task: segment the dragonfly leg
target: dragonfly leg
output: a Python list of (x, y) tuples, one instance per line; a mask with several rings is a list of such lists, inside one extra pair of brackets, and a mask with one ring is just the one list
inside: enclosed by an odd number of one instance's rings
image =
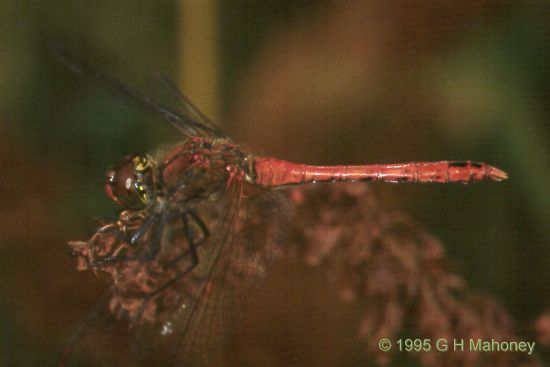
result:
[(209, 236), (209, 232), (207, 227), (205, 224), (195, 212), (194, 210), (190, 209), (189, 208), (188, 213), (190, 217), (197, 225), (201, 231), (202, 233), (202, 238), (194, 244), (197, 246), (202, 243), (206, 241)]
[[(170, 262), (169, 266), (173, 265), (190, 255), (193, 256), (193, 252), (197, 253), (196, 252), (196, 248), (207, 240), (209, 236), (209, 232), (207, 227), (197, 214), (190, 208), (184, 215), (183, 221), (186, 229), (186, 234), (190, 249), (179, 255)], [(200, 230), (202, 235), (199, 240), (195, 240), (192, 232), (189, 226), (189, 219), (193, 220)], [(191, 243), (193, 243), (194, 247), (192, 249)], [(185, 217), (189, 214), (189, 218)]]
[(95, 232), (103, 234), (106, 233), (112, 234), (119, 240), (123, 242), (128, 242), (127, 240), (127, 236), (123, 234), (120, 230), (113, 225), (108, 225), (110, 226), (105, 226), (100, 228)]
[[(175, 283), (195, 268), (199, 261), (197, 251), (197, 247), (205, 242), (209, 236), (209, 232), (207, 227), (197, 214), (193, 210), (189, 210), (183, 215), (183, 220), (186, 231), (187, 240), (189, 245), (189, 250), (176, 257), (171, 263), (174, 264), (190, 255), (192, 259), (190, 265), (179, 273), (173, 278), (152, 293), (148, 297), (153, 297)], [(194, 221), (201, 230), (202, 234), (202, 238), (196, 242), (194, 239), (193, 233), (189, 225), (187, 214)]]
[(158, 219), (159, 215), (159, 214), (155, 213), (147, 219), (145, 223), (131, 236), (127, 242), (133, 245), (140, 239), (151, 225)]
[[(171, 279), (154, 291), (148, 294), (144, 299), (136, 316), (136, 322), (139, 322), (149, 301), (169, 287), (175, 284), (186, 275), (192, 271), (198, 264), (199, 262), (197, 250), (197, 246), (205, 242), (209, 234), (206, 226), (198, 216), (191, 210), (187, 210), (182, 217), (187, 239), (189, 246), (189, 250), (177, 256), (171, 263), (172, 265), (188, 256), (191, 256), (191, 264), (183, 270), (177, 274)], [(189, 224), (189, 217), (194, 221), (201, 230), (203, 236), (199, 241), (195, 241), (193, 232)]]
[(182, 217), (183, 222), (187, 240), (189, 247), (189, 251), (185, 252), (182, 254), (176, 257), (177, 258), (171, 262), (175, 263), (184, 258), (188, 253), (191, 257), (191, 263), (188, 268), (182, 272), (187, 272), (193, 269), (198, 263), (198, 256), (196, 246), (198, 246), (198, 242), (195, 243), (194, 234), (189, 224), (189, 220), (188, 216), (189, 214), (185, 213)]
[(152, 241), (148, 251), (137, 256), (129, 257), (127, 259), (141, 262), (146, 261), (150, 261), (154, 259), (158, 253), (160, 249), (162, 240), (163, 230), (167, 220), (167, 215), (168, 214), (164, 213), (160, 215), (160, 221), (154, 230)]
[[(120, 220), (116, 224), (114, 223), (104, 225), (98, 229), (96, 233), (109, 233), (114, 235), (119, 241), (133, 245), (137, 242), (146, 231), (155, 221), (159, 215), (156, 211), (157, 207), (153, 208), (153, 211), (156, 213), (151, 216), (149, 216), (139, 228), (130, 237), (126, 228), (130, 223), (132, 219), (125, 216), (120, 215)], [(138, 216), (142, 217), (141, 215)]]
[(124, 256), (116, 255), (108, 256), (99, 260), (90, 262), (89, 266), (95, 267), (99, 267), (116, 262), (127, 261), (149, 261), (153, 259), (159, 251), (162, 238), (163, 229), (166, 222), (166, 214), (154, 214), (149, 218), (127, 242), (132, 245), (136, 243), (146, 231), (151, 226), (160, 218), (160, 222), (154, 230), (153, 236), (153, 240), (149, 249), (146, 253), (136, 256)]

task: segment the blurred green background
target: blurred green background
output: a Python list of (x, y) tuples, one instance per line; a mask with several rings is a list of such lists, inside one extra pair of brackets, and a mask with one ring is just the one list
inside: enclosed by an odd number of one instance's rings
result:
[[(109, 94), (88, 80), (79, 79), (50, 55), (47, 41), (62, 41), (68, 49), (134, 87), (154, 96), (156, 92), (147, 77), (158, 70), (172, 77), (200, 108), (226, 129), (240, 143), (260, 153), (313, 164), (350, 164), (423, 160), (468, 159), (489, 162), (509, 172), (510, 180), (501, 184), (457, 185), (376, 185), (381, 202), (389, 209), (401, 208), (444, 242), (447, 254), (457, 272), (476, 290), (494, 296), (509, 310), (520, 333), (533, 341), (533, 322), (550, 304), (550, 165), (548, 157), (550, 138), (550, 8), (547, 1), (515, 2), (493, 0), (437, 1), (184, 1), (51, 2), (3, 0), (0, 6), (0, 255), (0, 366), (43, 365), (77, 326), (105, 285), (91, 274), (78, 273), (66, 250), (66, 241), (86, 238), (94, 228), (93, 217), (111, 218), (116, 208), (103, 194), (104, 169), (131, 152), (146, 152), (179, 139), (170, 126)], [(356, 338), (358, 314), (350, 305), (340, 307), (321, 270), (298, 264), (279, 264), (261, 293), (262, 302), (241, 325), (228, 365), (356, 365), (367, 363)]]

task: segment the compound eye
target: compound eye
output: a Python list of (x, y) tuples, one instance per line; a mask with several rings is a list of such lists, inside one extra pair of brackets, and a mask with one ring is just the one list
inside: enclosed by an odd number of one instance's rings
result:
[(135, 164), (135, 155), (127, 158), (118, 166), (107, 171), (106, 175), (106, 179), (105, 191), (108, 197), (126, 209), (135, 210), (140, 210), (146, 207), (148, 203), (148, 198), (142, 183), (136, 175)]

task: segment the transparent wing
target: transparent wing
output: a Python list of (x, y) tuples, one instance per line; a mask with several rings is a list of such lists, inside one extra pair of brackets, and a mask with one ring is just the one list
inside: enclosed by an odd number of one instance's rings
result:
[[(187, 227), (192, 229), (186, 232), (182, 220), (175, 218), (163, 228), (163, 246), (154, 261), (140, 263), (122, 263), (105, 270), (118, 274), (110, 299), (99, 306), (103, 309), (93, 312), (71, 346), (73, 359), (93, 365), (163, 365), (208, 366), (219, 355), (228, 334), (233, 331), (237, 322), (266, 273), (271, 262), (279, 256), (290, 216), (288, 203), (282, 195), (253, 187), (245, 187), (242, 195), (227, 192), (215, 201), (203, 200), (192, 209), (209, 230), (208, 240), (197, 247), (199, 262), (189, 274), (185, 272), (192, 263), (187, 233), (192, 233), (193, 239), (200, 239), (200, 228), (196, 223)], [(139, 252), (149, 244), (154, 236), (155, 225), (143, 237), (142, 244), (129, 250)], [(144, 295), (167, 284), (171, 284), (153, 298), (144, 303)], [(99, 253), (106, 246), (112, 248), (108, 239), (101, 238), (96, 248)]]
[(165, 75), (159, 72), (152, 74), (153, 80), (157, 86), (161, 87), (164, 96), (163, 101), (173, 101), (169, 106), (181, 114), (187, 116), (197, 122), (204, 126), (203, 130), (213, 137), (227, 137), (228, 135), (208, 117), (197, 108), (185, 94)]
[(135, 91), (116, 79), (111, 77), (94, 66), (82, 60), (68, 52), (63, 46), (57, 43), (50, 43), (49, 47), (53, 55), (76, 74), (88, 77), (99, 82), (111, 92), (111, 93), (121, 95), (129, 100), (136, 102), (151, 112), (155, 113), (181, 132), (187, 136), (205, 136), (220, 137), (222, 133), (220, 129), (203, 115), (179, 92), (182, 102), (186, 107), (182, 113), (178, 113), (174, 110), (162, 104)]
[[(290, 216), (289, 206), (284, 197), (278, 193), (268, 192), (261, 189), (252, 188), (241, 199), (240, 210), (231, 212), (227, 222), (222, 224), (222, 231), (227, 230), (225, 238), (219, 236), (214, 246), (212, 256), (207, 266), (209, 273), (203, 288), (200, 292), (195, 308), (189, 315), (182, 329), (174, 357), (174, 365), (199, 366), (209, 366), (219, 355), (227, 336), (235, 327), (242, 314), (246, 311), (246, 307), (265, 276), (272, 261), (280, 256)], [(225, 227), (231, 223), (231, 229)]]

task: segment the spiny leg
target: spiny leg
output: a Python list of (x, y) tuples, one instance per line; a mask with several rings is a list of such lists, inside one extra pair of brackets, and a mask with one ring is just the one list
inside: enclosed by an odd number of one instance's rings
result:
[[(209, 232), (206, 225), (195, 212), (193, 209), (187, 209), (182, 216), (182, 220), (189, 246), (189, 250), (178, 256), (169, 264), (173, 265), (190, 254), (192, 258), (192, 265), (190, 266), (191, 270), (198, 264), (198, 256), (196, 248), (207, 240), (209, 236)], [(154, 239), (149, 252), (144, 256), (132, 258), (134, 260), (140, 260), (145, 261), (154, 259), (154, 258), (160, 249), (160, 245), (162, 238), (163, 229), (167, 220), (167, 214), (163, 213), (160, 218), (160, 222), (155, 232)], [(192, 219), (194, 223), (198, 226), (203, 236), (198, 240), (195, 240), (193, 231), (189, 224), (189, 219)]]
[(158, 224), (154, 230), (152, 241), (148, 251), (143, 254), (136, 256), (132, 257), (128, 257), (128, 260), (133, 260), (142, 262), (143, 261), (150, 261), (154, 259), (158, 253), (161, 247), (162, 238), (164, 227), (166, 224), (168, 215), (167, 212), (163, 212), (160, 216), (160, 220)]
[(209, 232), (207, 227), (205, 224), (195, 212), (194, 210), (190, 209), (189, 208), (188, 212), (191, 218), (192, 218), (202, 231), (203, 237), (200, 241), (197, 242), (197, 245), (205, 241), (209, 236)]
[[(188, 209), (184, 214), (184, 225), (186, 229), (186, 233), (189, 233), (193, 241), (195, 247), (197, 247), (205, 242), (208, 238), (210, 234), (206, 225), (195, 212), (194, 210)], [(202, 235), (200, 239), (196, 241), (194, 240), (192, 231), (189, 227), (188, 219), (192, 219), (201, 231)], [(171, 266), (180, 261), (186, 257), (192, 254), (193, 248), (192, 250), (190, 244), (190, 249), (179, 255), (168, 264)], [(189, 218), (185, 217), (188, 213)], [(187, 238), (189, 242), (189, 235)]]
[(145, 234), (148, 228), (160, 219), (160, 223), (156, 227), (153, 234), (153, 240), (148, 252), (144, 254), (136, 256), (126, 256), (114, 255), (106, 257), (100, 260), (90, 262), (90, 266), (95, 267), (100, 267), (107, 264), (111, 264), (115, 262), (130, 261), (149, 261), (153, 259), (159, 251), (162, 238), (163, 229), (166, 223), (166, 213), (156, 213), (149, 217), (146, 221), (131, 238), (128, 242), (133, 245)]
[[(208, 236), (208, 231), (205, 225), (195, 213), (191, 214), (191, 209), (183, 213), (182, 219), (189, 247), (189, 250), (175, 258), (170, 264), (174, 264), (189, 255), (191, 256), (191, 262), (188, 267), (177, 274), (170, 280), (145, 297), (139, 311), (136, 316), (136, 322), (139, 322), (148, 303), (152, 299), (163, 291), (176, 283), (195, 268), (198, 264), (199, 261), (196, 247), (205, 241)], [(195, 243), (193, 232), (189, 224), (188, 215), (195, 221), (203, 233), (203, 238), (199, 241)]]
[[(132, 236), (127, 235), (125, 228), (127, 224), (125, 223), (122, 230), (114, 223), (108, 224), (103, 226), (97, 230), (97, 233), (109, 233), (114, 234), (116, 238), (122, 242), (128, 243), (132, 245), (136, 243), (156, 219), (158, 219), (158, 205), (155, 204), (151, 211), (156, 214), (151, 215), (146, 218), (144, 222)], [(137, 214), (137, 216), (143, 218), (147, 215), (142, 213), (141, 214)]]
[(159, 216), (157, 212), (147, 219), (145, 223), (131, 236), (128, 242), (133, 245), (140, 239), (151, 225), (157, 220)]

